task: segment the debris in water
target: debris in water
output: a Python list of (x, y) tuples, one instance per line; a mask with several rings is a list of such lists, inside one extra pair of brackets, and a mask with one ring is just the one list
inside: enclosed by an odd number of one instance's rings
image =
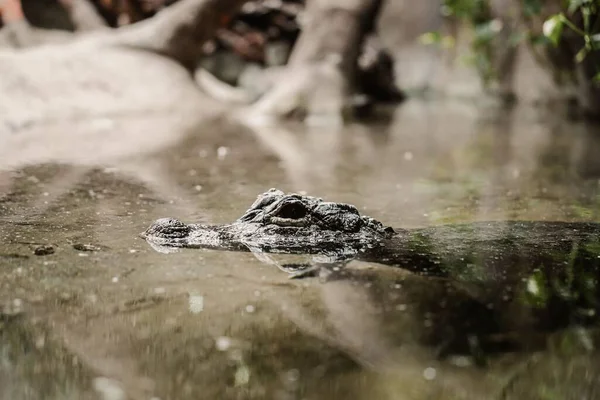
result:
[(229, 349), (231, 345), (231, 340), (230, 338), (225, 336), (221, 336), (216, 339), (216, 344), (215, 342), (216, 348), (220, 351), (225, 351)]
[(34, 250), (34, 254), (38, 256), (41, 256), (53, 254), (55, 251), (54, 247), (51, 245), (43, 245), (36, 247)]
[(222, 146), (217, 149), (217, 156), (219, 160), (223, 160), (227, 155), (229, 153), (229, 149), (226, 147)]
[(423, 377), (427, 380), (432, 380), (436, 378), (437, 373), (436, 369), (432, 367), (427, 367), (423, 372)]
[(204, 297), (200, 295), (190, 295), (189, 298), (189, 311), (194, 314), (197, 314), (203, 311), (204, 307)]
[(98, 246), (90, 244), (76, 243), (77, 244), (73, 244), (73, 248), (78, 251), (85, 252), (89, 252), (100, 251), (103, 249), (99, 246)]
[(104, 377), (98, 377), (93, 380), (93, 387), (99, 394), (103, 400), (126, 400), (126, 395), (119, 382), (113, 379), (108, 378)]
[(454, 365), (458, 367), (468, 367), (473, 365), (474, 363), (472, 357), (464, 356), (452, 356), (454, 357), (449, 357), (449, 362)]
[(248, 367), (244, 365), (241, 365), (237, 370), (235, 374), (235, 386), (239, 386), (248, 384), (250, 377), (250, 371)]

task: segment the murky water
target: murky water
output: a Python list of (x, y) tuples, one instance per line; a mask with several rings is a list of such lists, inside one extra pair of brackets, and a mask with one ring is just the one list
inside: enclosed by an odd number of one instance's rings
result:
[[(232, 222), (266, 189), (273, 187), (355, 204), (361, 211), (395, 227), (418, 227), (450, 222), (506, 219), (600, 221), (600, 131), (579, 122), (556, 120), (551, 114), (523, 108), (501, 113), (461, 101), (424, 103), (413, 100), (392, 113), (389, 123), (352, 126), (342, 130), (289, 127), (251, 129), (200, 116), (192, 130), (147, 130), (148, 120), (127, 120), (126, 128), (108, 137), (65, 128), (62, 134), (9, 140), (0, 148), (0, 372), (0, 399), (367, 399), (600, 398), (595, 331), (578, 327), (537, 338), (535, 349), (497, 353), (480, 365), (470, 353), (438, 358), (439, 348), (420, 341), (430, 318), (418, 312), (420, 301), (432, 301), (431, 287), (425, 280), (410, 286), (403, 271), (355, 262), (371, 276), (365, 281), (340, 280), (324, 283), (316, 279), (290, 280), (280, 270), (248, 253), (191, 250), (170, 254), (158, 254), (137, 236), (156, 218), (171, 216), (185, 221)], [(92, 121), (93, 131), (110, 121)]]

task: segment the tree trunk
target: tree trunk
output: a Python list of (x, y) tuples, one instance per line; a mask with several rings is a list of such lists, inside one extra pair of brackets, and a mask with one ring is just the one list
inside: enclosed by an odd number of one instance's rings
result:
[(111, 36), (110, 42), (119, 45), (124, 45), (147, 50), (170, 57), (183, 65), (191, 71), (195, 68), (202, 54), (202, 47), (207, 40), (213, 37), (217, 29), (229, 20), (247, 0), (183, 0), (164, 9), (153, 17), (135, 24), (117, 29)]
[(256, 103), (251, 111), (253, 116), (268, 117), (284, 117), (295, 115), (306, 116), (311, 121), (324, 119), (330, 122), (339, 122), (346, 115), (350, 105), (351, 95), (357, 88), (358, 59), (367, 34), (373, 31), (374, 22), (381, 6), (382, 0), (313, 0), (308, 2), (305, 21), (303, 21), (302, 33), (295, 46), (286, 69), (274, 87)]
[(26, 48), (48, 43), (58, 43), (67, 41), (74, 35), (68, 31), (57, 29), (41, 29), (35, 28), (27, 21), (21, 4), (21, 0), (0, 0), (0, 10), (2, 13), (2, 18), (5, 25), (0, 32), (4, 44), (13, 48)]
[[(371, 41), (365, 47), (366, 39), (374, 30), (375, 21), (383, 0), (309, 0), (301, 36), (295, 46), (289, 61), (272, 87), (253, 107), (253, 113), (278, 117), (293, 115), (309, 116), (312, 120), (322, 118), (328, 121), (341, 121), (352, 104), (352, 94), (363, 93), (379, 100), (399, 99), (402, 95), (395, 89), (391, 57)], [(150, 19), (114, 30), (101, 29), (89, 34), (79, 35), (72, 50), (83, 57), (82, 49), (137, 49), (161, 55), (176, 61), (190, 72), (194, 70), (203, 54), (203, 44), (215, 36), (217, 29), (225, 25), (247, 0), (183, 0), (164, 9)], [(90, 15), (84, 4), (85, 0), (60, 0), (71, 5), (70, 12), (75, 13), (77, 4), (84, 6), (78, 10)], [(102, 26), (86, 17), (88, 29), (98, 28)], [(237, 101), (245, 101), (244, 93), (235, 93)], [(111, 80), (109, 76), (99, 76), (98, 80)], [(221, 90), (221, 98), (229, 95)], [(137, 80), (137, 76), (132, 76), (132, 82)]]
[[(104, 35), (96, 35), (94, 39), (103, 44), (134, 47), (154, 52), (172, 58), (191, 70), (195, 68), (202, 54), (202, 47), (205, 41), (213, 37), (217, 28), (223, 25), (247, 0), (183, 0), (162, 10), (156, 16), (132, 25), (113, 30), (104, 30)], [(64, 31), (40, 30), (33, 27), (24, 19), (19, 0), (7, 0), (10, 4), (19, 5), (18, 10), (10, 12), (4, 11), (5, 19), (9, 17), (7, 26), (9, 30), (6, 34), (10, 35), (17, 47), (29, 47), (47, 42), (66, 41), (75, 36)], [(66, 7), (76, 26), (77, 31), (86, 32), (102, 30), (107, 26), (87, 0), (60, 0)]]
[(79, 32), (93, 31), (106, 28), (108, 27), (108, 25), (89, 0), (58, 0), (67, 10), (76, 30)]

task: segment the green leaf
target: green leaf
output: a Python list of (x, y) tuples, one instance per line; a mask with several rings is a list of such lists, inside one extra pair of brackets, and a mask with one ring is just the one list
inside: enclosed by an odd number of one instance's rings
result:
[(543, 25), (543, 32), (546, 37), (550, 39), (550, 40), (556, 47), (560, 40), (564, 22), (564, 16), (560, 13), (554, 15), (546, 20)]
[(442, 36), (440, 32), (434, 31), (430, 32), (427, 32), (423, 34), (419, 37), (419, 42), (426, 45), (436, 44), (440, 44), (442, 40)]
[(591, 3), (591, 0), (569, 0), (568, 11), (571, 14), (577, 10), (579, 8), (586, 3)]
[(587, 55), (589, 51), (587, 47), (584, 47), (576, 54), (575, 59), (577, 63), (579, 63), (583, 61)]
[(535, 46), (546, 46), (551, 44), (550, 39), (543, 35), (531, 35), (529, 39), (530, 43)]
[(523, 9), (525, 15), (528, 16), (539, 15), (541, 12), (542, 5), (540, 0), (524, 0)]
[(489, 43), (498, 33), (502, 28), (502, 23), (498, 20), (491, 20), (486, 22), (478, 24), (474, 27), (475, 41), (480, 44)]
[(544, 275), (540, 269), (536, 269), (529, 277), (526, 281), (526, 289), (525, 296), (526, 302), (535, 307), (543, 307), (546, 305), (549, 298), (549, 291), (548, 284)]

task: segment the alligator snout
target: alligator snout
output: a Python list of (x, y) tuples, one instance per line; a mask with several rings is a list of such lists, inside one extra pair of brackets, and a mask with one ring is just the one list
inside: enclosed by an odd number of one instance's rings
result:
[(172, 239), (183, 238), (189, 235), (191, 228), (190, 226), (174, 218), (162, 218), (155, 221), (142, 235), (143, 238), (149, 238), (156, 237), (168, 239)]

